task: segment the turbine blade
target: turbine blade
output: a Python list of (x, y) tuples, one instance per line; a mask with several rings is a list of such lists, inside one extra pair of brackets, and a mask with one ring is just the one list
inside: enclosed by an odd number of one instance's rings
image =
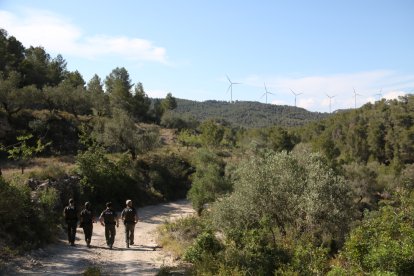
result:
[(226, 76), (229, 82), (232, 83), (228, 75), (226, 73)]

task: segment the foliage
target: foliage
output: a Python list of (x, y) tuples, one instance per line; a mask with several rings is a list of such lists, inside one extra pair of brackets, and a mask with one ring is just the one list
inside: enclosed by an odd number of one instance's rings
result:
[(184, 116), (167, 111), (163, 115), (160, 122), (161, 126), (163, 126), (167, 128), (173, 128), (178, 130), (181, 131), (181, 130), (196, 129), (199, 123), (192, 117), (186, 116)]
[(125, 112), (116, 108), (113, 112), (113, 117), (102, 121), (102, 124), (95, 126), (94, 134), (97, 140), (114, 150), (121, 151), (128, 151), (131, 155), (132, 159), (136, 159), (136, 155), (144, 153), (156, 147), (159, 143), (159, 135), (158, 128), (154, 127), (143, 127), (136, 125), (132, 117), (131, 117)]
[(28, 249), (36, 247), (51, 241), (55, 236), (58, 222), (56, 218), (58, 217), (55, 212), (55, 206), (58, 200), (56, 190), (52, 189), (48, 189), (39, 193), (38, 200), (33, 200), (27, 187), (21, 184), (16, 186), (6, 182), (3, 178), (0, 177), (0, 196), (2, 199), (0, 203), (1, 216), (0, 217), (0, 235), (3, 241), (14, 245), (21, 249)]
[(346, 163), (355, 162), (364, 164), (370, 161), (375, 161), (381, 164), (392, 165), (397, 175), (405, 164), (412, 164), (414, 161), (414, 147), (412, 142), (414, 138), (414, 95), (406, 95), (394, 100), (386, 100), (384, 99), (373, 104), (366, 104), (361, 108), (346, 112), (337, 113), (323, 121), (304, 126), (298, 133), (301, 137), (302, 142), (309, 142), (313, 143), (315, 149), (320, 150), (326, 154), (328, 158), (337, 160), (340, 163)]
[(16, 137), (18, 144), (12, 148), (8, 149), (4, 147), (0, 147), (0, 150), (7, 151), (8, 155), (8, 158), (13, 160), (18, 161), (18, 163), (21, 168), (21, 173), (24, 174), (24, 169), (28, 161), (32, 158), (34, 154), (41, 152), (44, 150), (46, 146), (50, 145), (50, 142), (46, 144), (42, 144), (40, 139), (37, 140), (36, 146), (30, 146), (27, 142), (34, 136), (31, 134), (25, 135)]
[(201, 142), (199, 136), (198, 136), (192, 132), (194, 131), (186, 130), (182, 130), (179, 134), (177, 138), (179, 143), (184, 146), (188, 148), (189, 147), (201, 147)]
[(94, 202), (105, 202), (110, 201), (121, 204), (126, 198), (133, 198), (139, 194), (139, 187), (135, 182), (125, 171), (122, 160), (117, 162), (109, 159), (105, 156), (105, 152), (103, 148), (96, 145), (83, 152), (79, 153), (76, 159), (79, 173), (82, 177), (81, 182), (83, 197), (88, 200)]
[(170, 110), (174, 110), (177, 106), (177, 103), (175, 98), (173, 97), (171, 93), (169, 93), (165, 96), (167, 97), (163, 100), (162, 99), (161, 105), (164, 111)]
[(194, 242), (185, 252), (184, 256), (184, 260), (194, 263), (198, 262), (207, 257), (210, 258), (214, 258), (213, 256), (217, 254), (222, 248), (220, 243), (214, 235), (213, 233), (206, 231), (197, 236)]
[(177, 99), (177, 108), (172, 112), (182, 115), (188, 115), (193, 117), (198, 121), (204, 121), (210, 119), (223, 119), (231, 123), (233, 126), (249, 128), (255, 128), (268, 127), (276, 125), (281, 126), (299, 126), (314, 121), (318, 121), (329, 116), (329, 114), (305, 111), (305, 109), (296, 107), (265, 104), (257, 102), (247, 102), (237, 101), (232, 103), (221, 101), (209, 101), (199, 102), (181, 99)]
[(195, 210), (200, 214), (205, 207), (205, 204), (213, 202), (221, 195), (231, 190), (231, 186), (224, 176), (224, 168), (225, 170), (224, 162), (212, 152), (210, 152), (204, 149), (200, 149), (195, 156), (193, 162), (195, 164), (196, 170), (192, 180), (193, 180), (191, 188), (188, 193), (188, 198), (190, 199)]
[(102, 274), (101, 269), (98, 267), (88, 267), (83, 273), (82, 275), (85, 276), (101, 276)]
[(357, 271), (360, 273), (373, 273), (382, 274), (409, 275), (414, 269), (414, 193), (403, 192), (395, 197), (393, 202), (387, 203), (377, 211), (367, 213), (360, 225), (353, 229), (345, 244), (344, 248), (339, 257), (344, 259), (342, 267), (346, 271)]
[(327, 261), (329, 257), (328, 254), (328, 248), (320, 246), (321, 247), (317, 247), (310, 243), (305, 244), (300, 244), (294, 247), (293, 252), (291, 259), (289, 263), (281, 266), (276, 272), (275, 275), (324, 275), (328, 272), (329, 268)]
[(184, 256), (183, 255), (187, 249), (197, 237), (206, 230), (206, 222), (202, 218), (195, 216), (190, 216), (182, 218), (172, 221), (166, 222), (156, 230), (158, 235), (157, 240), (160, 244), (164, 248), (170, 252), (176, 257)]
[[(135, 171), (144, 171), (145, 168), (144, 178), (148, 188), (153, 191), (160, 194), (163, 200), (173, 200), (185, 198), (186, 194), (190, 187), (189, 176), (193, 173), (193, 169), (189, 163), (180, 155), (168, 153), (152, 153), (142, 157), (136, 164)], [(134, 177), (139, 179), (139, 176)]]
[(269, 227), (277, 227), (282, 234), (292, 231), (298, 235), (306, 232), (311, 234), (313, 238), (321, 242), (322, 237), (326, 236), (336, 240), (341, 240), (347, 231), (352, 212), (350, 192), (343, 178), (335, 174), (333, 170), (328, 167), (321, 154), (310, 154), (297, 156), (284, 152), (280, 153), (267, 152), (245, 161), (239, 168), (237, 179), (234, 184), (234, 191), (231, 195), (216, 203), (213, 211), (217, 227), (227, 233), (231, 233), (232, 229), (246, 229), (254, 228), (263, 219), (269, 220)]

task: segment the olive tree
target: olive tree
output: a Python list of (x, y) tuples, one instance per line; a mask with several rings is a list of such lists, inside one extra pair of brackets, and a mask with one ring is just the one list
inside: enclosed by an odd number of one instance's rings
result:
[(348, 223), (352, 215), (351, 201), (351, 192), (345, 184), (345, 180), (331, 169), (320, 154), (312, 153), (296, 155), (285, 152), (277, 153), (271, 151), (260, 154), (242, 162), (238, 170), (233, 184), (234, 192), (216, 203), (213, 209), (212, 214), (215, 225), (226, 233), (230, 233), (234, 229), (245, 231), (256, 228), (265, 222), (273, 234), (277, 231), (283, 236), (288, 232), (299, 236), (306, 233), (320, 241), (322, 237), (330, 237), (334, 239), (342, 239), (348, 228)]

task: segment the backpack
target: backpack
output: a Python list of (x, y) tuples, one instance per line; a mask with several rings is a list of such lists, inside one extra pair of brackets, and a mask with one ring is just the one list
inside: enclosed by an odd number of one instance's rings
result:
[(67, 221), (77, 221), (77, 214), (76, 210), (74, 206), (67, 206), (64, 210), (64, 214), (66, 222)]
[(93, 220), (93, 215), (91, 211), (86, 209), (84, 209), (80, 214), (80, 216), (82, 219), (83, 224), (92, 224)]
[(104, 219), (105, 224), (113, 224), (117, 223), (115, 221), (115, 212), (110, 209), (105, 209), (107, 210), (103, 211), (102, 216)]
[(135, 223), (135, 213), (136, 215), (135, 209), (128, 207), (124, 209), (123, 214), (124, 222), (127, 223)]

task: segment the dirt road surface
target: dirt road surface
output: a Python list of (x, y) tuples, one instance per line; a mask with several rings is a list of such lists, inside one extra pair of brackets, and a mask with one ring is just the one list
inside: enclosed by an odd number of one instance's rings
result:
[(187, 201), (176, 202), (144, 207), (137, 210), (140, 220), (136, 226), (135, 231), (135, 244), (127, 248), (124, 239), (124, 227), (122, 222), (117, 230), (114, 246), (112, 250), (107, 248), (104, 234), (104, 227), (97, 223), (94, 224), (93, 235), (91, 244), (92, 248), (87, 247), (84, 241), (83, 229), (78, 228), (76, 239), (76, 246), (72, 247), (68, 245), (66, 240), (62, 239), (56, 244), (51, 245), (44, 249), (33, 251), (29, 257), (30, 261), (19, 265), (9, 272), (12, 275), (78, 275), (83, 273), (87, 267), (91, 267), (98, 266), (105, 275), (155, 275), (162, 265), (169, 266), (174, 265), (174, 258), (162, 250), (157, 244), (155, 238), (157, 226), (167, 221), (186, 216), (195, 212)]

